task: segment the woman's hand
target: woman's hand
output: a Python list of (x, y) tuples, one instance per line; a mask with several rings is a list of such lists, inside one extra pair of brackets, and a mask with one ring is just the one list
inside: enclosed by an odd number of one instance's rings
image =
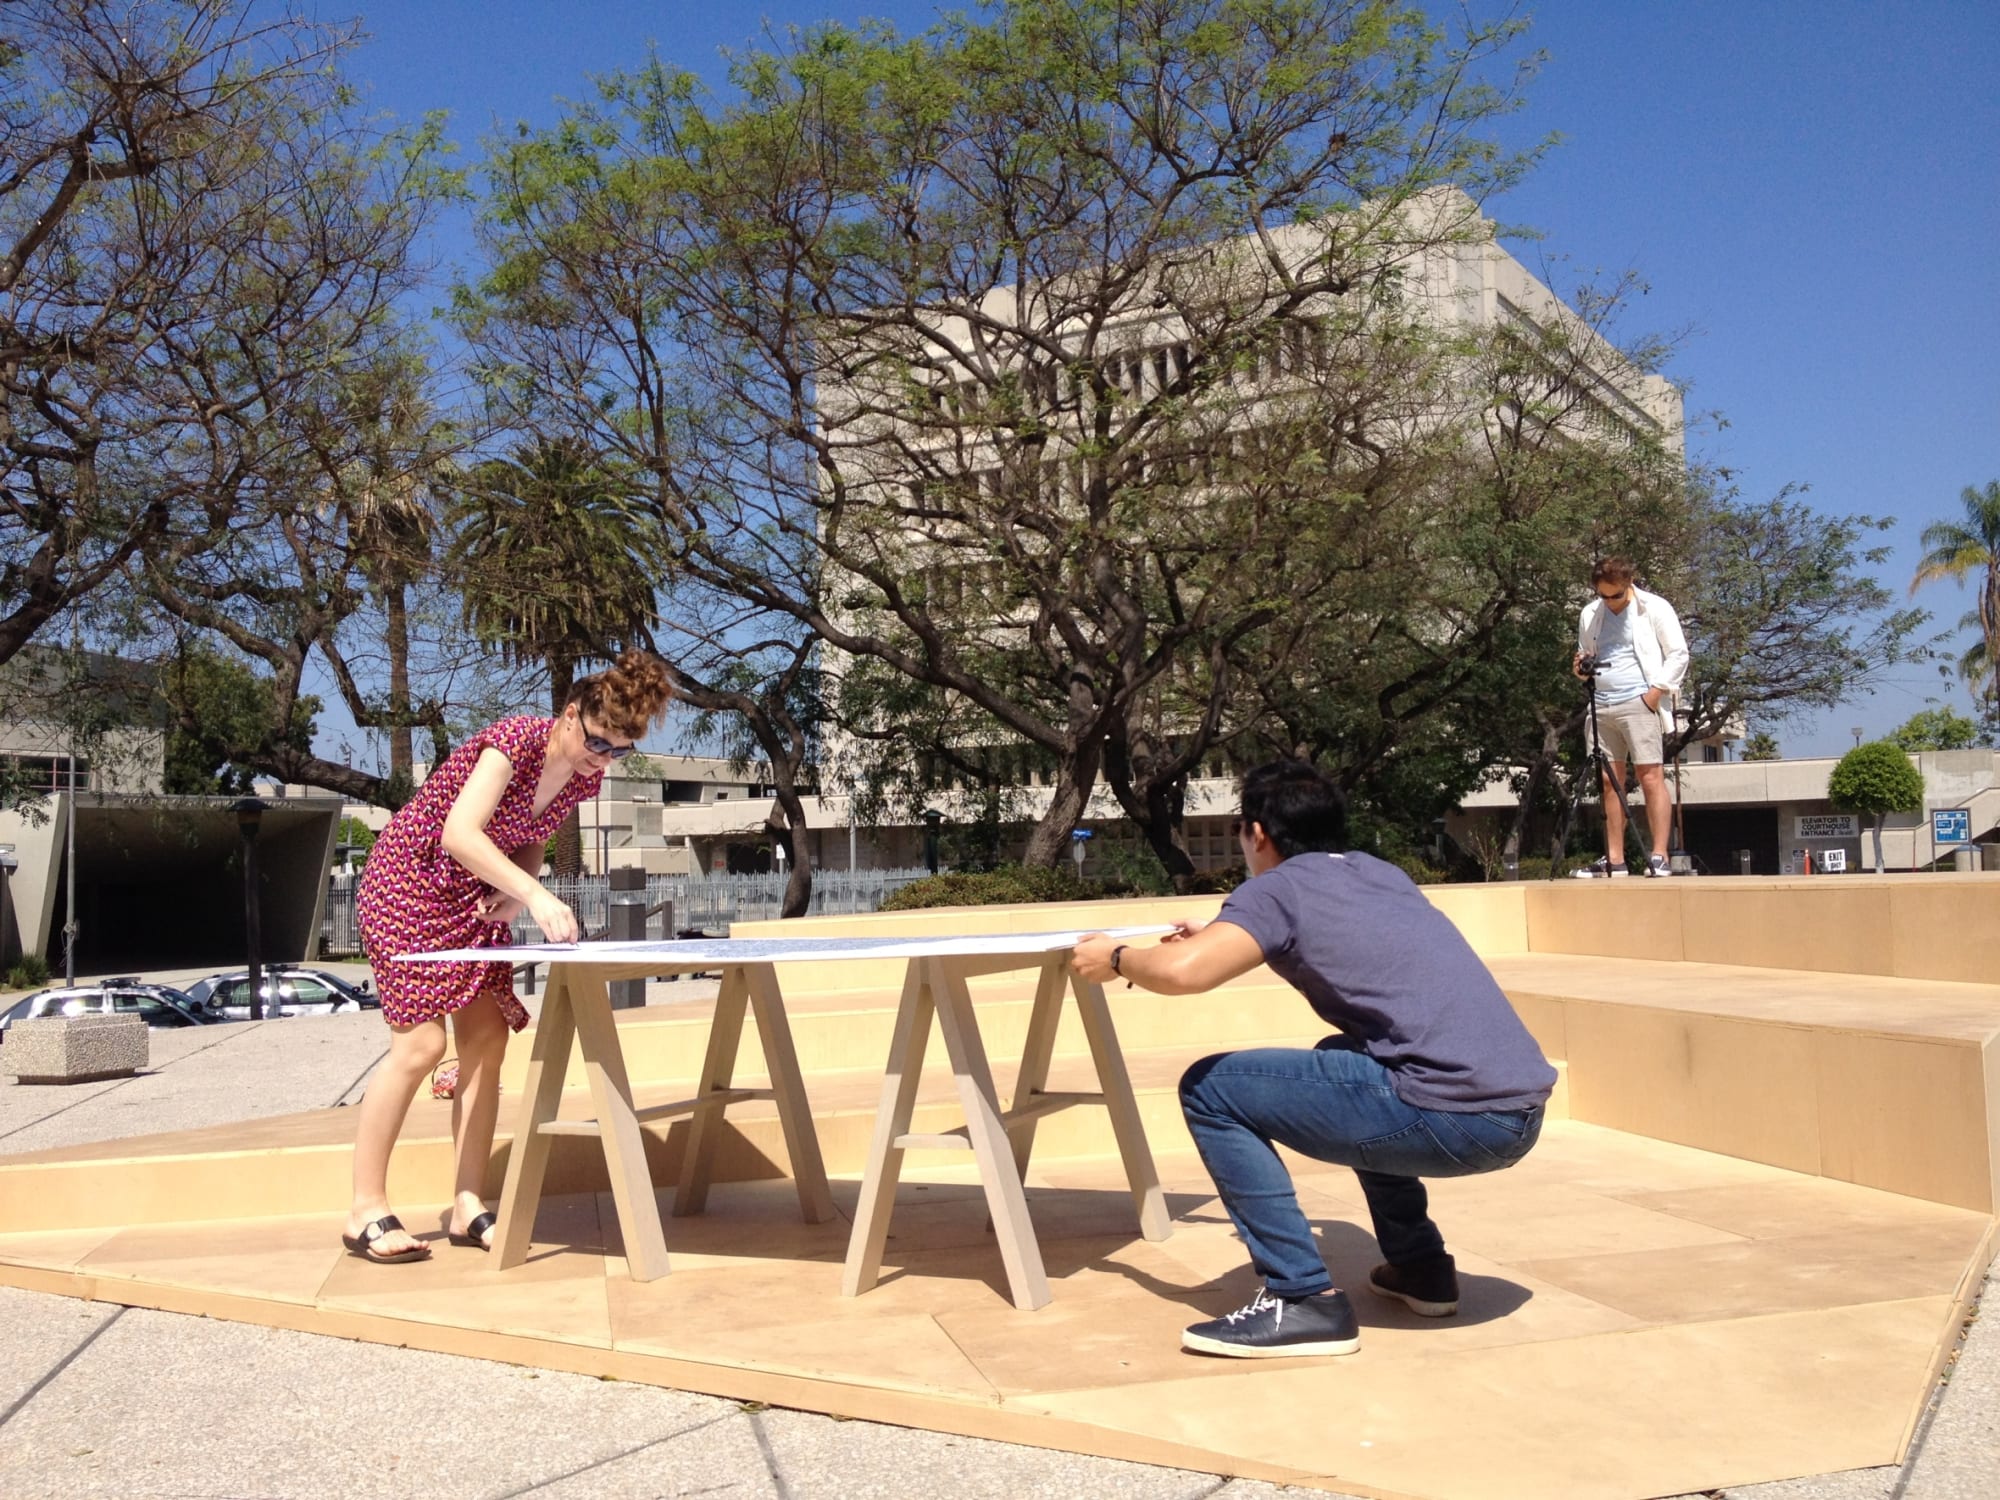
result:
[(480, 921), (497, 924), (509, 924), (525, 910), (524, 904), (516, 898), (489, 889), (482, 898), (479, 907)]
[(579, 925), (573, 911), (555, 895), (543, 889), (529, 901), (527, 909), (546, 941), (553, 943), (572, 943), (578, 941)]

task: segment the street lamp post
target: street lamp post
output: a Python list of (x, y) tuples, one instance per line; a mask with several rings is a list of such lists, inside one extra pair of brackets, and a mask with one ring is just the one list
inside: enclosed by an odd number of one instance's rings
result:
[(926, 825), (924, 841), (924, 855), (928, 872), (933, 875), (938, 874), (939, 862), (939, 832), (943, 813), (935, 809), (924, 809), (921, 815)]
[(256, 854), (258, 834), (263, 813), (267, 810), (267, 804), (255, 796), (247, 796), (232, 805), (243, 842), (245, 891), (245, 917), (250, 1019), (256, 1021), (264, 1018), (260, 933), (260, 904), (258, 891)]

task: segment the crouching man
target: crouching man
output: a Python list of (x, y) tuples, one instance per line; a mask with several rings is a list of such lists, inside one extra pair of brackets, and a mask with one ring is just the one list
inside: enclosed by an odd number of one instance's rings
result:
[(1481, 1173), (1512, 1166), (1535, 1145), (1556, 1075), (1489, 973), (1457, 930), (1395, 865), (1345, 849), (1345, 802), (1337, 785), (1307, 763), (1278, 761), (1250, 771), (1243, 783), (1239, 836), (1251, 878), (1227, 898), (1213, 923), (1186, 923), (1156, 946), (1140, 947), (1094, 934), (1077, 945), (1072, 965), (1083, 978), (1102, 983), (1116, 978), (1161, 994), (1203, 993), (1265, 962), (1339, 1032), (1311, 1049), (1261, 1048), (1206, 1057), (1189, 1068), (1179, 1087), (1187, 1124), (1264, 1287), (1244, 1309), (1185, 1329), (1187, 1350), (1240, 1358), (1349, 1354), (1360, 1346), (1355, 1313), (1327, 1270), (1276, 1146), (1356, 1170), (1384, 1260), (1370, 1275), (1371, 1289), (1425, 1316), (1450, 1316), (1459, 1301), (1455, 1265), (1429, 1212), (1423, 1178)]

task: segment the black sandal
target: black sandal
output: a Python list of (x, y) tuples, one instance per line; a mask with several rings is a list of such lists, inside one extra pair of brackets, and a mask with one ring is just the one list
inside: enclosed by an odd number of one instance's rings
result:
[(492, 1211), (483, 1211), (469, 1222), (463, 1232), (447, 1232), (447, 1238), (452, 1245), (477, 1248), (483, 1251), (490, 1251), (491, 1246), (484, 1238), (485, 1233), (497, 1225), (497, 1217)]
[(390, 1232), (403, 1230), (404, 1226), (394, 1214), (381, 1217), (364, 1227), (359, 1236), (341, 1235), (342, 1243), (351, 1254), (376, 1263), (391, 1264), (427, 1259), (431, 1253), (429, 1245), (419, 1243), (396, 1252), (379, 1252), (374, 1247), (376, 1242)]

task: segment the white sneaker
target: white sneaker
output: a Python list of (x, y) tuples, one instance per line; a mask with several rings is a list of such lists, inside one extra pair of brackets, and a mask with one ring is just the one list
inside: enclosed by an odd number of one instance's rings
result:
[(1600, 858), (1591, 864), (1572, 872), (1572, 878), (1583, 879), (1612, 878), (1627, 878), (1630, 872), (1625, 864), (1612, 865), (1607, 858)]
[(1665, 878), (1670, 877), (1674, 874), (1668, 856), (1653, 855), (1649, 856), (1646, 876), (1653, 878)]

